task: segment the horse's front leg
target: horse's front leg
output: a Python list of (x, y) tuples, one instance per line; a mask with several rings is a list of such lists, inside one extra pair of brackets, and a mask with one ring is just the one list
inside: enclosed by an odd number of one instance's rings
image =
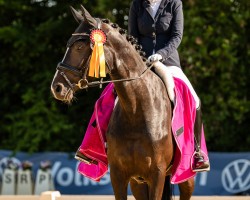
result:
[(163, 191), (164, 187), (165, 179), (165, 174), (166, 176), (165, 170), (155, 169), (156, 170), (152, 173), (151, 180), (150, 180), (148, 185), (149, 189), (149, 200), (161, 200), (162, 198)]
[(148, 200), (148, 185), (145, 183), (139, 183), (135, 180), (134, 179), (130, 179), (130, 183), (131, 191), (136, 200)]
[(110, 174), (111, 182), (113, 189), (115, 197), (116, 200), (127, 200), (127, 189), (129, 180), (126, 176), (120, 169), (120, 168), (115, 165), (110, 165)]
[(194, 190), (194, 178), (191, 178), (186, 181), (182, 183), (178, 184), (180, 192), (180, 200), (190, 200), (191, 197)]

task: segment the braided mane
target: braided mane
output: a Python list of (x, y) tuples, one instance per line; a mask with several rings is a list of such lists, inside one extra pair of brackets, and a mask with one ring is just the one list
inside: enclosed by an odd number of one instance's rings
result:
[(146, 54), (142, 49), (142, 47), (139, 43), (138, 45), (138, 40), (134, 37), (133, 36), (128, 34), (126, 29), (120, 28), (118, 24), (110, 22), (110, 20), (108, 19), (101, 19), (103, 23), (109, 24), (112, 27), (118, 30), (120, 34), (125, 36), (126, 40), (133, 45), (135, 49), (141, 57), (143, 61), (147, 66), (151, 65), (147, 62)]

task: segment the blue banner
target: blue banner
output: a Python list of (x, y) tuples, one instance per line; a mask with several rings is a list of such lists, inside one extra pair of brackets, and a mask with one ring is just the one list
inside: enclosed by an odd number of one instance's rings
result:
[[(27, 161), (33, 162), (32, 172), (34, 179), (36, 179), (36, 175), (42, 161), (47, 161), (48, 159), (51, 163), (51, 171), (54, 184), (56, 190), (60, 191), (61, 194), (70, 194), (109, 195), (113, 195), (113, 191), (111, 185), (109, 173), (108, 173), (102, 178), (100, 182), (95, 182), (79, 174), (76, 169), (77, 169), (78, 161), (74, 159), (74, 154), (72, 153), (49, 152), (45, 153), (38, 153), (30, 154), (22, 152), (18, 152), (13, 156), (11, 151), (0, 150), (0, 175), (2, 178), (3, 171), (7, 164), (10, 161), (20, 166), (22, 162)], [(234, 153), (220, 153), (210, 152), (209, 155), (211, 166), (211, 168), (209, 172), (198, 173), (195, 179), (195, 188), (194, 195), (250, 195), (250, 152)], [(178, 186), (174, 186), (175, 195), (179, 195)]]

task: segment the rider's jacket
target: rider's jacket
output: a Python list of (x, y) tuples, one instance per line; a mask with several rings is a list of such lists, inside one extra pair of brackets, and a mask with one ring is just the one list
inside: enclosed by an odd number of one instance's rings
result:
[(182, 4), (181, 0), (162, 0), (156, 15), (152, 18), (152, 10), (150, 7), (149, 1), (145, 0), (134, 0), (131, 4), (129, 16), (129, 21), (128, 28), (129, 34), (137, 38), (139, 42), (142, 46), (145, 52), (147, 57), (155, 53), (161, 54), (164, 59), (163, 63), (168, 66), (176, 66), (180, 67), (180, 62), (179, 55), (177, 49), (181, 42), (183, 33), (183, 17)]

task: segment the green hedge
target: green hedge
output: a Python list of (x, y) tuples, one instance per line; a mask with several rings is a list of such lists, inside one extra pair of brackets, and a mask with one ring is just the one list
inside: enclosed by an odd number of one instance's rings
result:
[[(1, 94), (0, 141), (0, 149), (35, 152), (40, 151), (75, 151), (80, 144), (92, 112), (94, 103), (102, 91), (98, 88), (80, 92), (76, 101), (70, 107), (52, 98), (50, 91), (50, 84), (54, 75), (57, 62), (63, 57), (67, 40), (77, 25), (72, 16), (69, 7), (71, 5), (78, 9), (81, 3), (90, 11), (93, 16), (107, 18), (117, 23), (123, 28), (127, 28), (127, 18), (130, 1), (94, 0), (90, 1), (42, 0), (0, 0), (0, 53), (1, 80), (0, 89)], [(250, 151), (250, 138), (248, 134), (249, 126), (249, 110), (250, 106), (249, 99), (249, 44), (249, 0), (237, 0), (189, 0), (183, 2), (183, 6), (185, 18), (185, 29), (182, 43), (179, 49), (183, 69), (196, 89), (198, 96), (202, 99), (204, 123), (208, 147), (210, 151)]]

